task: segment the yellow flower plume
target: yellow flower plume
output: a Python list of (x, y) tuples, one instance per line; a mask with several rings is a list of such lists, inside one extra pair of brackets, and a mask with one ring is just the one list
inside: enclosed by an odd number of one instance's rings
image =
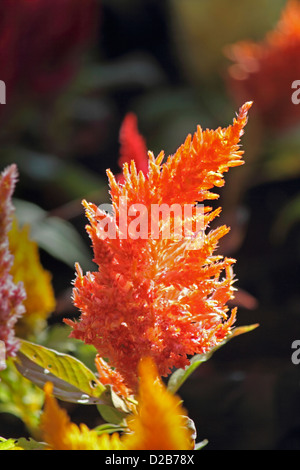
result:
[(128, 432), (120, 436), (117, 432), (111, 435), (107, 434), (98, 435), (96, 430), (91, 430), (84, 424), (77, 425), (71, 422), (69, 417), (64, 409), (60, 408), (56, 400), (52, 395), (53, 385), (48, 382), (45, 386), (45, 406), (41, 420), (41, 427), (44, 440), (47, 444), (47, 449), (54, 450), (188, 450), (193, 448), (194, 444), (191, 437), (191, 432), (187, 426), (185, 413), (180, 403), (180, 399), (171, 394), (162, 383), (152, 359), (147, 358), (141, 360), (139, 368), (139, 391), (137, 412), (128, 419)]
[(186, 414), (180, 403), (180, 398), (171, 394), (164, 385), (159, 377), (155, 363), (149, 358), (144, 358), (140, 361), (139, 368), (139, 376), (140, 378), (138, 400), (139, 405), (137, 414), (128, 421), (128, 426), (131, 432), (124, 437), (123, 442), (128, 450), (188, 450), (193, 448), (194, 444), (191, 437), (191, 432), (187, 427), (187, 419)]
[(40, 262), (39, 249), (37, 244), (29, 238), (29, 226), (24, 225), (21, 229), (15, 219), (8, 235), (10, 250), (14, 258), (14, 262), (10, 272), (15, 282), (23, 281), (27, 297), (24, 303), (26, 311), (22, 318), (18, 322), (16, 329), (18, 335), (23, 337), (29, 334), (39, 332), (45, 325), (45, 321), (55, 308), (56, 301), (51, 281), (51, 274), (43, 268)]
[(67, 413), (64, 409), (60, 408), (56, 400), (52, 395), (53, 388), (52, 383), (48, 382), (44, 387), (45, 395), (45, 406), (41, 420), (41, 426), (44, 440), (47, 444), (47, 450), (121, 450), (121, 443), (118, 434), (110, 436), (106, 434), (99, 436), (96, 431), (91, 430), (84, 424), (77, 425), (71, 421)]

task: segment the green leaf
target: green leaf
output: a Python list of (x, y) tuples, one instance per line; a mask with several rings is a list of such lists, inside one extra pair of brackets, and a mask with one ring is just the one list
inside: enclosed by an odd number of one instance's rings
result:
[(9, 413), (14, 415), (21, 419), (31, 435), (34, 435), (39, 425), (40, 414), (44, 401), (44, 393), (36, 386), (19, 373), (15, 366), (15, 362), (13, 358), (8, 358), (7, 363), (7, 368), (0, 373), (0, 413)]
[(1, 437), (0, 438), (0, 451), (5, 450), (12, 450), (16, 447), (16, 443), (15, 439), (5, 439)]
[(93, 429), (93, 430), (97, 432), (98, 435), (105, 434), (112, 434), (116, 432), (124, 432), (122, 431), (126, 430), (126, 426), (123, 426), (123, 425), (108, 423), (107, 421), (107, 423), (100, 425)]
[(102, 418), (108, 423), (118, 426), (122, 425), (121, 424), (124, 420), (127, 414), (123, 412), (118, 410), (112, 406), (106, 405), (97, 405), (97, 408)]
[(30, 238), (36, 242), (40, 248), (44, 249), (48, 253), (55, 258), (63, 262), (73, 268), (77, 261), (84, 269), (88, 269), (92, 267), (91, 258), (91, 254), (84, 241), (77, 231), (71, 223), (58, 217), (49, 216), (47, 212), (35, 204), (30, 202), (18, 199), (13, 199), (16, 210), (16, 216), (20, 225), (26, 224), (30, 224)]
[(202, 354), (198, 354), (192, 357), (189, 365), (182, 369), (177, 369), (170, 377), (167, 388), (171, 393), (176, 393), (183, 384), (187, 379), (197, 368), (201, 364), (205, 362), (210, 359), (214, 352), (224, 345), (230, 340), (237, 336), (251, 331), (257, 327), (257, 323), (249, 326), (238, 327), (232, 330), (232, 332), (217, 346), (206, 353)]
[(58, 398), (65, 401), (84, 404), (103, 404), (110, 403), (111, 399), (107, 394), (106, 388), (98, 379), (93, 372), (80, 361), (72, 356), (23, 340), (21, 340), (21, 345), (16, 360), (16, 367), (21, 374), (30, 380), (42, 389), (46, 382), (51, 381), (54, 387), (53, 393)]
[(45, 448), (45, 444), (43, 443), (38, 442), (31, 438), (29, 439), (23, 438), (15, 439), (9, 438), (11, 439), (5, 439), (0, 437), (0, 451), (5, 450), (44, 450)]
[(89, 170), (86, 166), (77, 163), (73, 160), (69, 161), (60, 158), (55, 155), (46, 153), (38, 152), (19, 146), (0, 148), (0, 158), (4, 166), (12, 162), (16, 163), (20, 172), (23, 176), (23, 184), (34, 184), (34, 187), (44, 191), (48, 185), (62, 191), (62, 197), (66, 197), (66, 202), (79, 199), (86, 198), (96, 191), (100, 200), (107, 195), (107, 181), (93, 170)]
[(82, 239), (72, 225), (68, 222), (57, 217), (45, 217), (42, 223), (32, 228), (32, 237), (38, 244), (42, 248), (54, 257), (62, 261), (73, 268), (75, 263), (78, 262), (83, 266), (90, 265), (89, 261), (91, 257), (90, 253)]
[(101, 404), (96, 406), (103, 419), (109, 423), (116, 425), (121, 425), (124, 420), (126, 416), (130, 411), (125, 403), (111, 388), (110, 392), (111, 404)]
[(94, 346), (86, 344), (82, 341), (78, 339), (70, 337), (71, 327), (62, 323), (50, 325), (45, 329), (35, 338), (35, 342), (48, 348), (64, 353), (72, 355), (82, 362), (93, 371), (96, 371), (95, 358), (97, 351)]
[(190, 364), (183, 369), (177, 369), (170, 377), (168, 384), (168, 390), (173, 393), (176, 393), (182, 385), (198, 366), (209, 359), (213, 355), (214, 350), (212, 350), (208, 353), (202, 354), (198, 354), (192, 357), (190, 361)]
[(28, 438), (20, 438), (16, 440), (15, 443), (17, 447), (21, 447), (24, 450), (45, 450), (46, 446), (46, 444), (41, 442), (39, 442), (31, 438), (27, 439)]

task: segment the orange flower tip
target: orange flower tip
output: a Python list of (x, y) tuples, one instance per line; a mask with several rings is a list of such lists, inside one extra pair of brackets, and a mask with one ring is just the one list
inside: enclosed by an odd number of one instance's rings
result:
[(83, 198), (81, 205), (82, 203), (82, 205), (85, 209), (87, 212), (90, 208), (90, 204), (84, 199)]
[(249, 101), (245, 103), (242, 107), (243, 108), (244, 106), (247, 110), (247, 111), (252, 107), (253, 103), (253, 101)]
[[(252, 106), (253, 105), (253, 101), (247, 101), (240, 107), (238, 116), (238, 120), (242, 121), (247, 120), (247, 116), (248, 112)], [(248, 121), (245, 121), (245, 126), (247, 122)]]
[(234, 307), (232, 310), (232, 316), (233, 318), (236, 317), (237, 311), (237, 307)]
[(4, 172), (5, 173), (9, 174), (10, 176), (16, 180), (18, 178), (19, 174), (17, 165), (14, 163), (12, 163), (12, 164), (8, 166)]
[(45, 383), (44, 388), (44, 392), (46, 396), (49, 396), (53, 394), (53, 383), (48, 381), (48, 382)]
[(151, 373), (152, 377), (157, 377), (159, 376), (156, 364), (150, 356), (143, 356), (140, 360), (138, 366), (138, 373), (139, 377), (142, 377), (145, 373), (146, 370), (149, 375), (151, 370)]
[[(119, 185), (117, 181), (115, 176), (110, 169), (107, 169), (106, 172), (109, 182), (110, 187), (112, 191), (117, 191), (119, 187)], [(124, 177), (121, 173), (120, 178), (123, 183), (123, 179)]]
[(83, 272), (81, 268), (81, 267), (77, 261), (75, 264), (75, 269), (78, 277), (82, 277), (83, 276)]
[(98, 372), (100, 382), (104, 385), (110, 385), (115, 393), (126, 399), (131, 395), (131, 392), (127, 386), (126, 386), (122, 377), (116, 370), (112, 369), (106, 361), (97, 353), (95, 360), (95, 364)]
[(148, 159), (152, 162), (154, 163), (155, 161), (155, 157), (153, 151), (149, 150), (148, 149), (147, 156), (148, 154)]

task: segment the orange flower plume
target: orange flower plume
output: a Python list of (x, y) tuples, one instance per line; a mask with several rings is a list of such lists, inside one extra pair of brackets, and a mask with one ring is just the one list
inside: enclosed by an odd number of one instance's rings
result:
[[(109, 216), (91, 203), (83, 202), (90, 223), (87, 227), (93, 246), (95, 263), (99, 266), (98, 271), (84, 275), (78, 265), (73, 294), (74, 304), (82, 311), (79, 321), (65, 320), (73, 329), (72, 336), (96, 347), (100, 356), (108, 360), (102, 364), (104, 369), (103, 375), (119, 391), (121, 383), (133, 392), (137, 390), (138, 377), (137, 370), (141, 357), (151, 357), (162, 377), (168, 375), (173, 367), (184, 367), (189, 364), (188, 356), (208, 351), (222, 341), (230, 332), (235, 319), (235, 310), (229, 315), (227, 303), (234, 295), (232, 266), (235, 260), (214, 255), (218, 242), (229, 230), (225, 225), (207, 232), (210, 223), (221, 211), (205, 207), (202, 214), (203, 230), (201, 243), (191, 247), (190, 242), (198, 237), (193, 231), (189, 237), (152, 238), (150, 228), (147, 237), (132, 237), (125, 233), (121, 223), (121, 206), (124, 201), (131, 207), (138, 203), (149, 210), (155, 205), (191, 205), (219, 197), (209, 190), (215, 186), (219, 187), (224, 184), (223, 175), (229, 168), (243, 164), (239, 143), (247, 120), (247, 114), (252, 102), (242, 106), (238, 115), (231, 126), (214, 130), (202, 130), (200, 125), (193, 136), (189, 135), (179, 149), (163, 163), (163, 151), (156, 158), (149, 151), (148, 173), (137, 172), (134, 161), (124, 164), (124, 184), (118, 183), (108, 169), (111, 198), (115, 216), (110, 219), (116, 230), (117, 237), (108, 237), (102, 226), (103, 220)], [(129, 225), (133, 220), (129, 214), (126, 221)], [(176, 221), (170, 214), (167, 222)], [(101, 368), (99, 360), (97, 366)]]
[(225, 53), (234, 62), (229, 68), (229, 78), (228, 82), (230, 91), (237, 101), (253, 100), (255, 104), (255, 110), (259, 115), (264, 125), (271, 128), (284, 129), (300, 121), (300, 107), (292, 103), (292, 83), (300, 77), (300, 2), (296, 0), (289, 0), (282, 12), (280, 20), (274, 29), (267, 34), (262, 42), (242, 41), (227, 47)]

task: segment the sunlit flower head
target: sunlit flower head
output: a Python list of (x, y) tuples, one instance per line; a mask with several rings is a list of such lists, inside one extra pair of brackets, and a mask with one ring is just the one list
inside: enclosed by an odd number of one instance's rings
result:
[(23, 303), (26, 297), (25, 291), (22, 283), (14, 283), (13, 278), (10, 272), (13, 262), (13, 257), (9, 249), (8, 233), (11, 227), (13, 217), (14, 209), (11, 199), (14, 191), (18, 173), (15, 165), (11, 165), (3, 171), (0, 177), (0, 340), (4, 343), (6, 350), (6, 356), (14, 356), (18, 349), (19, 343), (15, 336), (15, 326), (17, 322), (24, 313), (25, 309)]
[(224, 226), (208, 231), (209, 224), (220, 213), (220, 209), (204, 208), (199, 215), (183, 217), (183, 222), (200, 221), (203, 227), (201, 231), (179, 238), (172, 233), (170, 237), (160, 236), (167, 222), (176, 222), (176, 218), (170, 211), (163, 220), (158, 221), (158, 237), (153, 237), (151, 227), (144, 237), (131, 236), (130, 227), (137, 222), (131, 212), (127, 214), (128, 232), (123, 227), (121, 204), (125, 201), (129, 208), (138, 205), (148, 210), (142, 222), (147, 221), (153, 207), (192, 206), (207, 199), (215, 199), (219, 196), (210, 191), (214, 186), (221, 187), (224, 183), (223, 173), (230, 168), (242, 164), (239, 142), (247, 121), (247, 113), (252, 103), (245, 103), (231, 126), (214, 130), (202, 130), (200, 125), (193, 136), (189, 135), (180, 148), (163, 163), (164, 155), (162, 151), (156, 159), (149, 151), (148, 173), (138, 172), (133, 161), (124, 165), (124, 184), (117, 183), (112, 173), (108, 171), (111, 198), (114, 214), (110, 221), (117, 233), (117, 237), (108, 237), (102, 222), (109, 216), (93, 204), (84, 202), (86, 213), (90, 223), (87, 227), (93, 246), (95, 262), (99, 271), (83, 274), (79, 265), (73, 291), (74, 304), (82, 311), (79, 321), (64, 320), (73, 328), (72, 336), (94, 346), (102, 358), (108, 359), (105, 374), (108, 378), (107, 366), (114, 368), (127, 387), (135, 392), (138, 384), (137, 368), (142, 357), (151, 357), (156, 365), (161, 376), (167, 376), (173, 367), (184, 367), (189, 364), (189, 356), (206, 352), (221, 342), (230, 332), (235, 319), (235, 311), (230, 313), (227, 303), (234, 295), (232, 267), (234, 260), (214, 254), (219, 240), (230, 230)]
[(234, 62), (229, 68), (229, 87), (230, 91), (237, 101), (253, 100), (255, 104), (254, 111), (258, 113), (264, 125), (271, 128), (285, 128), (300, 121), (300, 107), (293, 103), (291, 97), (293, 92), (292, 83), (300, 78), (300, 4), (299, 0), (288, 0), (278, 23), (273, 30), (268, 32), (262, 42), (256, 42), (249, 40), (242, 41), (227, 47), (225, 53)]
[(26, 312), (18, 322), (16, 326), (16, 331), (19, 336), (26, 337), (31, 334), (37, 333), (46, 326), (46, 319), (54, 310), (56, 302), (51, 280), (51, 274), (42, 267), (40, 260), (38, 245), (30, 239), (29, 232), (29, 226), (19, 227), (15, 218), (11, 229), (8, 233), (10, 250), (14, 258), (14, 261), (10, 271), (13, 277), (15, 283), (22, 281), (28, 298), (24, 301)]
[(53, 387), (51, 383), (47, 383), (45, 387), (45, 406), (41, 421), (41, 427), (43, 438), (47, 445), (47, 449), (54, 450), (188, 450), (194, 448), (194, 443), (191, 430), (187, 424), (187, 419), (185, 412), (180, 403), (180, 399), (169, 392), (160, 380), (155, 365), (149, 357), (140, 361), (139, 370), (139, 390), (137, 411), (129, 417), (123, 436), (116, 433), (99, 435), (96, 430), (90, 430), (84, 423), (78, 426), (72, 422), (64, 409), (60, 408), (52, 393)]

